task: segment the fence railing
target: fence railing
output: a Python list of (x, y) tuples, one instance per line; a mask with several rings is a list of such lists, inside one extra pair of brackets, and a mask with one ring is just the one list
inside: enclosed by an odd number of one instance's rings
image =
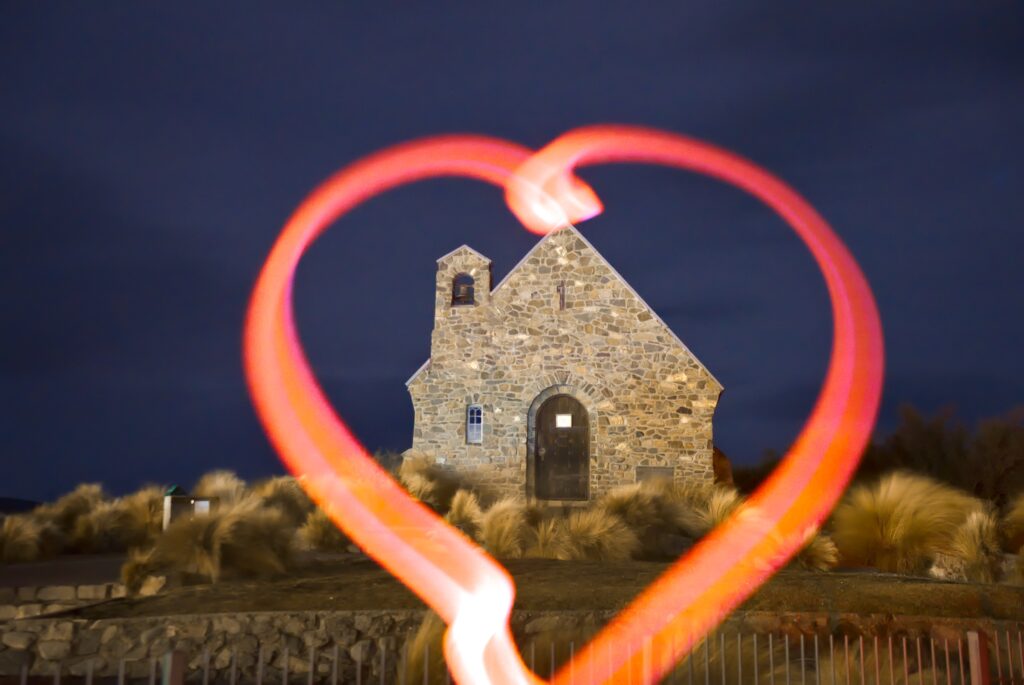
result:
[[(661, 683), (697, 685), (1024, 685), (1024, 633), (1018, 629), (966, 632), (953, 639), (921, 637), (866, 637), (737, 633), (722, 629), (700, 644)], [(141, 660), (121, 659), (113, 676), (101, 660), (77, 662), (73, 674), (61, 662), (48, 674), (31, 673), (24, 665), (19, 676), (0, 679), (0, 683), (87, 683), (180, 685), (186, 682), (269, 685), (273, 683), (289, 684), (426, 685), (452, 682), (436, 647), (410, 659), (408, 640), (401, 646), (390, 640), (373, 652), (351, 652), (334, 647), (296, 651), (281, 643), (259, 645), (255, 657), (242, 658), (236, 648), (225, 661), (223, 650), (214, 658), (209, 649), (193, 655), (179, 650)], [(554, 668), (577, 652), (579, 645), (571, 641), (548, 640), (541, 644), (529, 641), (523, 647), (524, 660), (542, 677), (552, 676)], [(569, 679), (582, 684), (591, 682), (584, 662)]]

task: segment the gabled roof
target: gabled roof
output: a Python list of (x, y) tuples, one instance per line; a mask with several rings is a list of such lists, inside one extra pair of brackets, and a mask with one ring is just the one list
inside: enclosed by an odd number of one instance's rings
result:
[(437, 259), (438, 263), (461, 251), (466, 251), (490, 264), (491, 260), (466, 244), (464, 244)]
[[(692, 357), (700, 369), (706, 373), (710, 379), (720, 386), (724, 387), (683, 342), (655, 311), (632, 287), (607, 260), (583, 235), (574, 225), (568, 224), (563, 227), (549, 233), (541, 238), (504, 277), (492, 290), (492, 294), (498, 292), (509, 280), (512, 275), (545, 243), (553, 236), (568, 231), (575, 235), (601, 262), (626, 290), (640, 302), (658, 323), (664, 327), (680, 347)], [(414, 373), (406, 382), (407, 387), (417, 376), (429, 366), (430, 357)], [(449, 253), (445, 257), (449, 256), (463, 247), (479, 255), (479, 253), (465, 245)]]

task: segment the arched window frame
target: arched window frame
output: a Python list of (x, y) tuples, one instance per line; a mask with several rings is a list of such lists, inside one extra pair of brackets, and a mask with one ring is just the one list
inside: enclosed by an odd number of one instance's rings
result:
[(471, 404), (467, 406), (466, 415), (466, 444), (482, 444), (483, 440), (483, 409), (481, 404)]
[(475, 279), (468, 273), (463, 272), (455, 275), (452, 280), (451, 299), (452, 306), (471, 306), (476, 304), (475, 297)]

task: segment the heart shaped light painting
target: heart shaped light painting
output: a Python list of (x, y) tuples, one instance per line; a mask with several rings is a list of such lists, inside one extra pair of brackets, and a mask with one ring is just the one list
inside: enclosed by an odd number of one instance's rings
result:
[[(823, 521), (843, 491), (872, 432), (881, 393), (883, 358), (881, 325), (872, 293), (857, 263), (821, 216), (790, 187), (753, 163), (707, 143), (670, 133), (638, 127), (596, 126), (570, 131), (538, 151), (494, 138), (467, 135), (427, 138), (380, 151), (344, 168), (316, 189), (290, 217), (267, 259), (253, 292), (244, 335), (245, 368), (253, 401), (269, 437), (288, 469), (301, 479), (311, 496), (352, 540), (435, 610), (447, 625), (444, 654), (456, 682), (502, 685), (542, 682), (519, 656), (508, 625), (516, 588), (505, 569), (468, 538), (406, 493), (372, 458), (327, 401), (304, 354), (292, 315), (292, 278), (303, 253), (324, 229), (361, 202), (394, 187), (430, 177), (457, 176), (482, 180), (502, 188), (509, 208), (528, 230), (541, 235), (593, 217), (602, 209), (597, 193), (573, 174), (577, 167), (618, 162), (661, 164), (707, 175), (744, 190), (777, 212), (807, 245), (823, 275), (832, 305), (833, 339), (829, 366), (813, 411), (774, 474), (722, 524), (677, 561), (567, 663), (552, 681), (560, 683), (655, 683), (794, 554)], [(556, 420), (571, 424), (571, 411)]]

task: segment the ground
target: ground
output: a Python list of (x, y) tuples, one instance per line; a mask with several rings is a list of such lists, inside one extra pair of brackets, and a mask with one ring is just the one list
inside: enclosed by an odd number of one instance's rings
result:
[[(241, 611), (415, 609), (423, 606), (413, 594), (374, 563), (362, 557), (322, 560), (301, 574), (264, 582), (225, 581), (217, 584), (180, 587), (152, 597), (115, 600), (73, 611), (69, 614), (89, 619)], [(875, 614), (1006, 620), (1024, 620), (1024, 587), (959, 583), (859, 571), (820, 573), (786, 570), (778, 574), (741, 607), (749, 611)], [(668, 566), (664, 563), (634, 562), (570, 562), (539, 559), (507, 560), (505, 564), (517, 583), (516, 610), (620, 610)]]

